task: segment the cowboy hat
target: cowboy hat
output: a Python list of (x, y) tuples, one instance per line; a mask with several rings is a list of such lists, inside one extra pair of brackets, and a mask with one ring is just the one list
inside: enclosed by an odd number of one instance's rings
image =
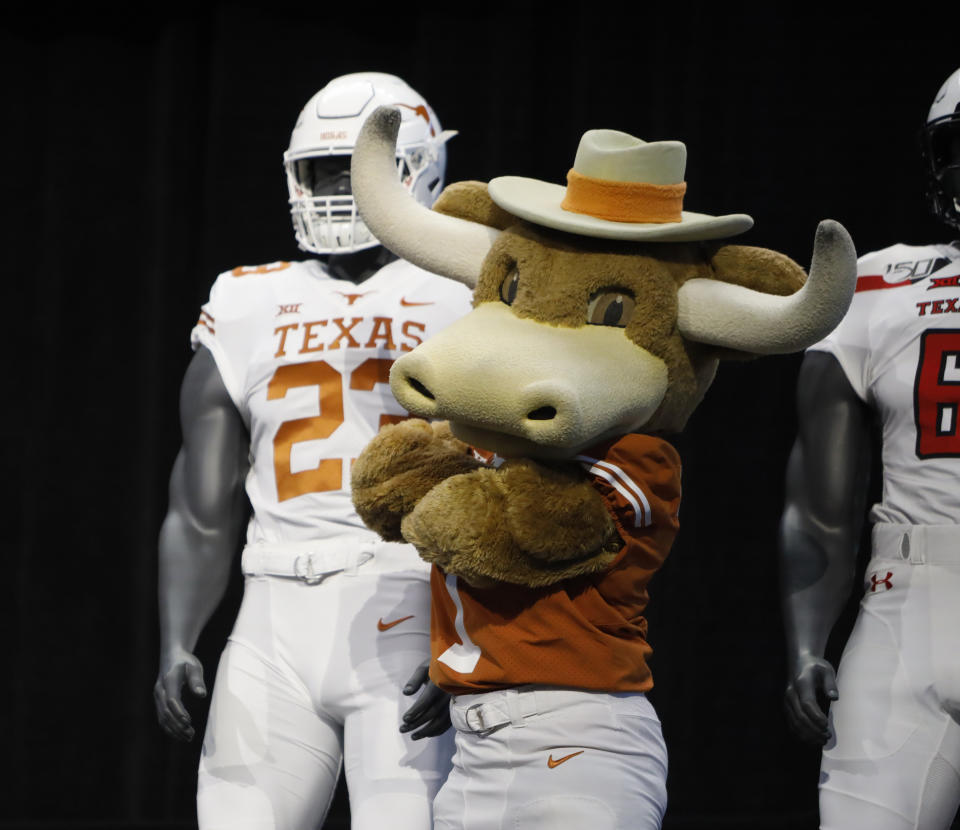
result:
[(537, 224), (580, 235), (632, 241), (693, 241), (723, 238), (744, 232), (754, 225), (752, 218), (744, 214), (714, 216), (682, 210), (686, 156), (686, 146), (680, 141), (646, 142), (619, 130), (589, 130), (582, 136), (566, 187), (525, 177), (509, 176), (494, 178), (489, 184), (489, 193), (494, 202), (509, 213)]

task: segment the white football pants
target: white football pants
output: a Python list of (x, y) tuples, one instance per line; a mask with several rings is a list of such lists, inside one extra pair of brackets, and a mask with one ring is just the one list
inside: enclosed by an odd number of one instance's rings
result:
[(643, 693), (612, 694), (539, 687), (524, 687), (454, 698), (450, 712), (457, 731), (453, 769), (435, 801), (434, 830), (658, 830), (666, 807), (667, 756), (659, 720), (651, 704)]
[(820, 780), (821, 829), (828, 830), (943, 830), (949, 827), (960, 803), (960, 656), (960, 527), (876, 525), (873, 532), (874, 554), (866, 572), (865, 591), (858, 618), (844, 652), (838, 672), (839, 699), (830, 708), (833, 737), (823, 751)]
[(312, 830), (321, 824), (330, 805), (342, 760), (348, 785), (353, 830), (424, 830), (431, 826), (432, 801), (449, 768), (452, 751), (452, 729), (445, 736), (414, 741), (398, 732), (402, 715), (417, 699), (400, 691), (419, 664), (429, 656), (429, 572), (425, 567), (403, 572), (378, 572), (375, 560), (353, 573), (334, 573), (316, 585), (294, 578), (247, 575), (241, 610), (217, 671), (198, 778), (198, 813), (200, 830)]

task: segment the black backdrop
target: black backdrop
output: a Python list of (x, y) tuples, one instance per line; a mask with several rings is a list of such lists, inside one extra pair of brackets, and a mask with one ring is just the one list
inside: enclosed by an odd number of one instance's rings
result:
[[(156, 728), (150, 695), (157, 661), (156, 536), (166, 503), (166, 478), (178, 445), (177, 389), (190, 354), (186, 338), (215, 273), (231, 266), (296, 258), (280, 161), (299, 107), (330, 77), (366, 68), (397, 72), (423, 93), (458, 137), (450, 143), (448, 181), (516, 173), (561, 182), (584, 129), (612, 126), (650, 140), (679, 137), (689, 145), (687, 208), (708, 213), (749, 212), (757, 224), (741, 241), (783, 250), (806, 267), (817, 220), (829, 216), (845, 223), (861, 252), (894, 243), (944, 240), (946, 233), (923, 213), (915, 131), (941, 81), (959, 64), (956, 11), (845, 12), (819, 4), (810, 11), (769, 4), (761, 11), (685, 4), (622, 7), (592, 4), (437, 14), (414, 4), (332, 11), (280, 1), (132, 8), (125, 16), (89, 7), (82, 13), (46, 7), (6, 14), (0, 25), (4, 288), (3, 473), (7, 483), (3, 533), (0, 827), (190, 827), (198, 745), (176, 746)], [(784, 666), (775, 552), (784, 465), (794, 431), (793, 393), (798, 356), (722, 366), (718, 380), (678, 443), (685, 462), (682, 530), (668, 564), (654, 582), (650, 616), (657, 704), (671, 753), (669, 828), (814, 827), (818, 754), (788, 737), (781, 712)], [(210, 679), (239, 598), (237, 581), (200, 643)]]

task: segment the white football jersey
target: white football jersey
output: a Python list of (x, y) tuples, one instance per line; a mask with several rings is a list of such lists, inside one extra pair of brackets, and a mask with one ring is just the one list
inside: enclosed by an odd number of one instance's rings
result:
[(950, 245), (911, 246), (899, 244), (859, 258), (857, 288), (849, 310), (837, 329), (810, 349), (831, 352), (838, 360), (857, 395), (877, 411), (882, 428), (883, 500), (872, 508), (873, 521), (913, 524), (960, 524), (960, 278), (960, 246)]
[(319, 260), (237, 268), (219, 275), (190, 338), (195, 349), (201, 344), (211, 350), (227, 390), (250, 431), (251, 463), (245, 486), (254, 512), (247, 532), (247, 544), (309, 541), (346, 535), (377, 540), (355, 513), (349, 489), (351, 463), (382, 426), (408, 415), (391, 395), (388, 380), (392, 362), (470, 310), (472, 296), (466, 287), (400, 260), (390, 263), (360, 285), (331, 278)]

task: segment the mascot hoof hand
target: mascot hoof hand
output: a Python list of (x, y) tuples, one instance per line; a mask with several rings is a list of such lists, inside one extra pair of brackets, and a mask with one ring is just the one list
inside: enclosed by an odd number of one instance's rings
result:
[(402, 541), (400, 526), (402, 519), (412, 511), (423, 495), (445, 478), (474, 470), (480, 465), (465, 444), (454, 438), (445, 422), (432, 424), (420, 419), (409, 419), (398, 423), (384, 426), (356, 460), (352, 469), (352, 494), (355, 507), (365, 523), (387, 541)]
[[(502, 496), (497, 485), (497, 473), (494, 469), (480, 468), (467, 474), (445, 479), (421, 498), (416, 507), (402, 522), (403, 538), (415, 546), (426, 561), (436, 564), (446, 571), (466, 577), (463, 567), (476, 571), (470, 564), (481, 565), (484, 558), (481, 552), (510, 546), (510, 540), (502, 519)], [(483, 568), (476, 575), (493, 575), (483, 573)]]
[[(540, 588), (576, 576), (596, 572), (609, 566), (622, 546), (618, 534), (599, 496), (576, 474), (559, 473), (526, 460), (506, 463), (498, 470), (484, 468), (446, 479), (421, 498), (415, 509), (402, 522), (402, 537), (416, 546), (422, 558), (478, 587), (489, 587), (497, 581)], [(542, 517), (545, 504), (552, 505)]]
[(591, 557), (602, 549), (619, 550), (622, 544), (613, 521), (602, 499), (576, 465), (545, 465), (529, 459), (518, 459), (504, 463), (500, 469), (501, 485), (506, 495), (504, 519), (517, 545), (533, 558), (560, 566), (565, 561), (580, 561)]

